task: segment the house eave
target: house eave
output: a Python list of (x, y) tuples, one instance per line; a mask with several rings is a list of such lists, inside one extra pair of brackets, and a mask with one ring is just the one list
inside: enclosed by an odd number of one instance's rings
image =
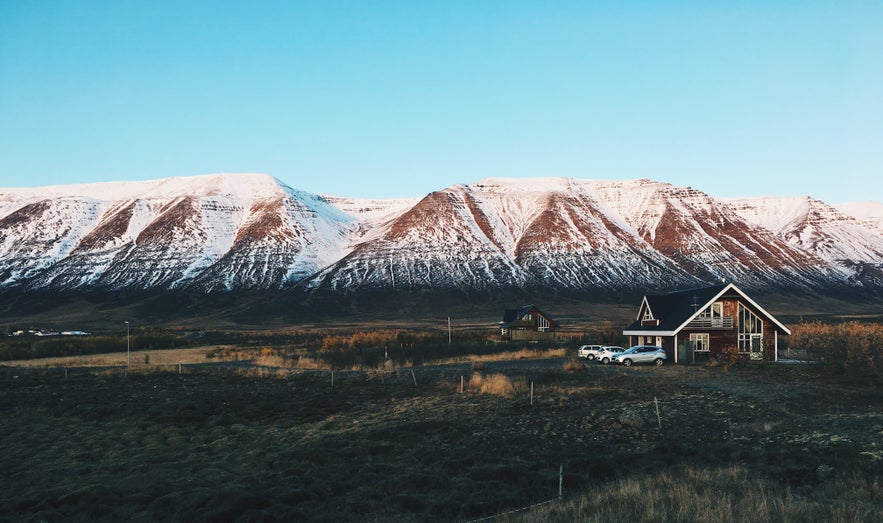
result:
[(655, 336), (673, 336), (677, 333), (674, 331), (666, 331), (644, 330), (625, 330), (622, 335), (633, 336), (646, 336), (650, 335)]

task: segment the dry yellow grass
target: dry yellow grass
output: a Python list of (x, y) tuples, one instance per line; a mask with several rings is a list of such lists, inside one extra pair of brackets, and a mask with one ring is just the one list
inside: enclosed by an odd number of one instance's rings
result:
[(575, 358), (567, 361), (563, 367), (565, 372), (572, 373), (581, 372), (585, 370), (585, 366), (576, 359)]
[[(268, 347), (260, 348), (245, 348), (227, 345), (212, 345), (192, 348), (148, 351), (132, 351), (129, 355), (131, 369), (143, 372), (166, 366), (200, 364), (216, 362), (247, 361), (256, 366), (295, 370), (331, 370), (332, 364), (321, 358), (302, 351), (295, 352)], [(2, 363), (7, 366), (18, 367), (121, 367), (127, 365), (127, 352), (115, 352), (102, 354), (43, 358), (23, 360), (13, 360)], [(564, 348), (541, 350), (524, 348), (518, 351), (481, 355), (466, 355), (434, 361), (425, 361), (424, 364), (441, 364), (503, 361), (517, 359), (531, 359), (565, 357), (569, 351)], [(395, 363), (396, 368), (413, 368), (413, 361), (406, 360)], [(348, 370), (371, 370), (361, 365), (352, 365)]]
[(441, 365), (447, 364), (485, 362), (506, 361), (522, 359), (533, 359), (562, 358), (568, 355), (569, 349), (565, 348), (561, 348), (542, 350), (536, 350), (525, 348), (518, 351), (479, 355), (465, 355), (435, 360), (426, 363)]
[(517, 394), (526, 392), (528, 387), (526, 379), (522, 377), (512, 379), (502, 374), (496, 374), (484, 375), (480, 373), (474, 373), (468, 384), (470, 390), (483, 394), (497, 395), (503, 397), (511, 397)]
[[(205, 363), (212, 360), (207, 355), (223, 347), (215, 346), (205, 346), (196, 348), (162, 350), (158, 351), (131, 351), (131, 367), (144, 367), (154, 365), (167, 365)], [(127, 352), (122, 352), (88, 355), (6, 361), (3, 365), (18, 367), (86, 367), (125, 366), (127, 362)]]

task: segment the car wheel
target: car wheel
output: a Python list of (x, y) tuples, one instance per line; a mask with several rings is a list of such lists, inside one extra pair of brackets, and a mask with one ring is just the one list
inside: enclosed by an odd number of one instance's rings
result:
[(627, 367), (632, 365), (632, 360), (627, 358), (622, 361), (623, 365)]
[(657, 366), (662, 366), (664, 362), (664, 360), (660, 358), (658, 358), (654, 360), (654, 364)]
[(589, 354), (587, 357), (588, 360), (593, 360), (595, 359), (595, 355), (593, 354)]
[(601, 363), (605, 365), (609, 364), (610, 361), (609, 358), (605, 357), (601, 360)]

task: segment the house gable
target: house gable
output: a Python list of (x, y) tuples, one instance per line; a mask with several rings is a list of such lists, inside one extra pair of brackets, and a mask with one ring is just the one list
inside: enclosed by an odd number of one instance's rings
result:
[(646, 297), (645, 295), (636, 320), (640, 322), (642, 327), (658, 327), (661, 321), (655, 317)]
[(698, 316), (714, 304), (719, 302), (720, 299), (731, 292), (736, 294), (738, 300), (743, 300), (752, 306), (758, 314), (775, 325), (782, 333), (790, 335), (790, 330), (743, 292), (735, 284), (731, 283), (725, 286), (716, 294), (710, 299), (703, 304), (691, 315), (684, 320), (675, 331), (677, 333), (696, 320)]
[(558, 324), (546, 314), (533, 305), (528, 305), (518, 309), (504, 309), (503, 320), (499, 324), (503, 336), (510, 336), (513, 331), (526, 331), (542, 333), (552, 333), (558, 328)]

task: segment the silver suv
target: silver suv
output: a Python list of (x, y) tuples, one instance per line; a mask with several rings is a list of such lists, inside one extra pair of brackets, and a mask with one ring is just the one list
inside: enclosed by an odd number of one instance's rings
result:
[(613, 356), (611, 360), (612, 362), (626, 366), (630, 366), (634, 363), (652, 363), (658, 366), (663, 365), (667, 358), (666, 354), (662, 348), (657, 346), (639, 345), (630, 348)]
[(582, 345), (578, 350), (578, 357), (583, 358), (590, 360), (594, 360), (599, 352), (603, 347), (602, 345)]

